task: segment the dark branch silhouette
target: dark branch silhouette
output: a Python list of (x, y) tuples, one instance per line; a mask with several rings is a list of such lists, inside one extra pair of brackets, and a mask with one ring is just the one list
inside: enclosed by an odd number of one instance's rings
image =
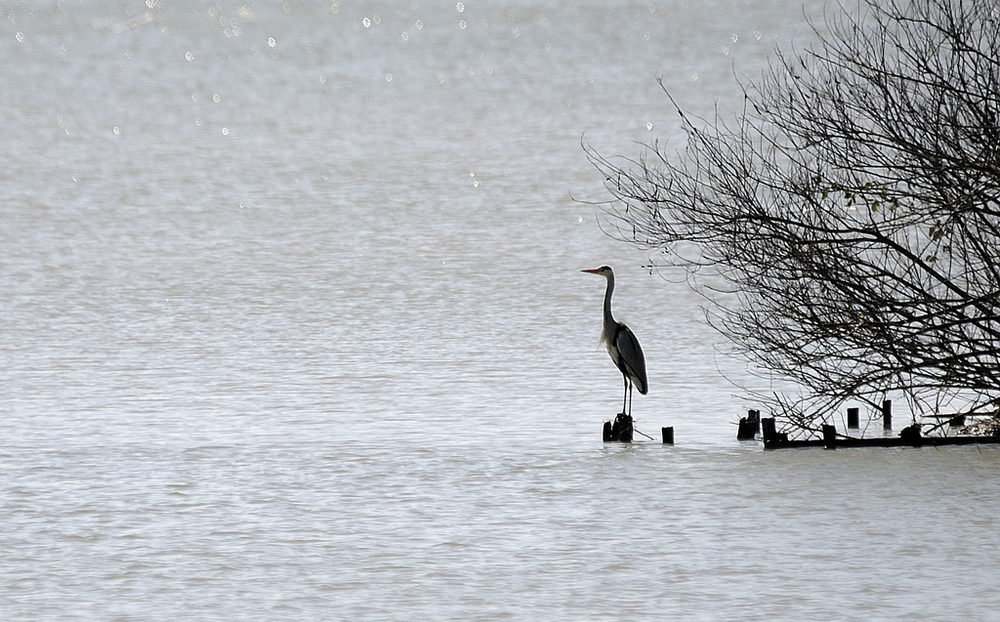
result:
[(916, 408), (936, 411), (946, 404), (961, 403), (968, 413), (995, 412), (1000, 396), (1000, 15), (993, 0), (864, 0), (857, 12), (844, 8), (813, 29), (819, 42), (804, 51), (777, 55), (759, 82), (743, 87), (745, 109), (731, 122), (697, 120), (677, 107), (688, 140), (685, 153), (672, 156), (653, 143), (636, 158), (608, 158), (586, 148), (614, 199), (605, 212), (613, 234), (641, 247), (662, 251), (663, 262), (699, 271), (694, 278), (710, 301), (710, 321), (759, 369), (788, 379), (802, 390), (755, 396), (799, 430), (816, 430), (846, 401), (869, 403), (874, 411), (888, 392), (902, 391)]

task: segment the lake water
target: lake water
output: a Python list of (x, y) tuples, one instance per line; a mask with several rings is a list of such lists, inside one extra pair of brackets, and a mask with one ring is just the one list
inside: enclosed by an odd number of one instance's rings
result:
[[(678, 124), (656, 77), (693, 111), (708, 116), (743, 104), (733, 74), (756, 75), (776, 43), (809, 41), (804, 15), (820, 13), (822, 2), (562, 2), (105, 2), (0, 2), (0, 354), (0, 619), (91, 619), (772, 620), (997, 620), (1000, 567), (1000, 452), (993, 448), (769, 452), (735, 441), (735, 421), (746, 409), (729, 380), (745, 380), (743, 364), (727, 357), (679, 274), (649, 275), (647, 254), (605, 237), (590, 201), (607, 198), (580, 144), (634, 156), (641, 141), (683, 148)], [(658, 438), (660, 426), (674, 425), (677, 444), (603, 445), (600, 428), (619, 408), (621, 378), (598, 342), (604, 280), (578, 271), (606, 263), (617, 269), (616, 314), (630, 323), (646, 350), (650, 394), (634, 398), (637, 429)]]

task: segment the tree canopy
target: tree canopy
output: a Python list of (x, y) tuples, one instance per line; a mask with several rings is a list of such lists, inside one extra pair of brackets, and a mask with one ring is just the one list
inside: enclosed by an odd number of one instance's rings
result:
[(753, 396), (776, 414), (803, 429), (814, 429), (845, 402), (879, 404), (889, 392), (902, 392), (919, 412), (960, 404), (967, 412), (992, 412), (1000, 405), (1000, 61), (1000, 10), (995, 0), (864, 0), (852, 10), (843, 6), (813, 27), (818, 42), (805, 50), (777, 52), (762, 78), (742, 87), (745, 107), (732, 121), (706, 121), (678, 109), (687, 138), (686, 150), (675, 155), (652, 143), (636, 158), (608, 158), (588, 148), (590, 159), (604, 176), (612, 199), (606, 212), (619, 236), (634, 244), (659, 251), (662, 262), (713, 276), (699, 281), (710, 300), (710, 320), (758, 370), (788, 379), (798, 389)]

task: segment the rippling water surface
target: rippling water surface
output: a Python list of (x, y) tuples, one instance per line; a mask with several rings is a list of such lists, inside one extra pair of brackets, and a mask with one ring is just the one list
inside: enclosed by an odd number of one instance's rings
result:
[[(608, 153), (637, 154), (636, 141), (684, 146), (657, 77), (688, 107), (707, 115), (742, 105), (732, 75), (757, 73), (775, 44), (808, 41), (803, 14), (821, 10), (775, 2), (562, 3), (164, 2), (0, 2), (0, 280), (0, 616), (4, 619), (832, 619), (991, 619), (1000, 602), (996, 594), (1000, 453), (992, 449), (762, 453), (758, 444), (738, 444), (733, 423), (744, 409), (727, 379), (744, 380), (742, 364), (726, 357), (678, 275), (651, 276), (641, 268), (649, 256), (606, 238), (588, 201), (605, 198), (580, 142)], [(657, 437), (660, 426), (675, 425), (678, 445), (604, 446), (600, 425), (617, 411), (621, 378), (597, 343), (604, 280), (578, 272), (603, 263), (617, 268), (616, 314), (630, 323), (646, 350), (651, 390), (634, 404), (639, 429)]]

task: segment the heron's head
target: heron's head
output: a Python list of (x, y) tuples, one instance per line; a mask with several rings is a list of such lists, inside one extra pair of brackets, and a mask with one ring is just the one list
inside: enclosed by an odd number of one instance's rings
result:
[(604, 265), (595, 269), (588, 269), (582, 270), (582, 272), (601, 275), (608, 278), (613, 276), (613, 271), (611, 267), (607, 265)]

